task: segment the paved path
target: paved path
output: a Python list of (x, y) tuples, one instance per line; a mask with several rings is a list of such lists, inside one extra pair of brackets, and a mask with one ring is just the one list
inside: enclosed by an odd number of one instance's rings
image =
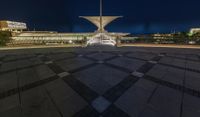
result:
[(199, 117), (200, 113), (200, 50), (188, 49), (151, 48), (131, 47), (116, 48), (104, 47), (90, 47), (88, 48), (56, 48), (36, 49), (0, 51), (0, 117)]

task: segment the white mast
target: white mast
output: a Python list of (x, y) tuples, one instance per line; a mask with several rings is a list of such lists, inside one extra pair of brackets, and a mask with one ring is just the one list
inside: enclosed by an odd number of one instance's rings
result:
[(102, 34), (103, 30), (102, 23), (103, 25), (102, 20), (103, 9), (102, 4), (103, 6), (103, 0), (100, 0), (100, 31)]

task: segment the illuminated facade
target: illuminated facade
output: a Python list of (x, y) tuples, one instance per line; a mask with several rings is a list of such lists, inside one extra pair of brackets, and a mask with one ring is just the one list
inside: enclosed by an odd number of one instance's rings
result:
[(26, 23), (19, 22), (9, 21), (0, 21), (0, 30), (3, 31), (22, 31), (27, 29)]
[[(99, 36), (92, 32), (90, 33), (65, 33), (49, 32), (41, 31), (43, 32), (35, 31), (26, 31), (22, 32), (13, 32), (12, 35), (12, 43), (15, 44), (40, 44), (55, 43), (59, 44), (61, 43), (65, 44), (66, 43), (73, 43), (87, 41), (87, 45), (91, 45), (89, 43), (90, 41), (88, 40), (95, 39), (93, 38), (98, 39), (99, 37)], [(124, 33), (109, 33), (109, 34), (111, 38), (117, 40), (115, 39), (120, 38), (129, 34)], [(107, 44), (109, 44), (108, 41)]]
[(200, 33), (200, 28), (193, 28), (189, 30), (191, 31), (190, 32), (191, 34)]

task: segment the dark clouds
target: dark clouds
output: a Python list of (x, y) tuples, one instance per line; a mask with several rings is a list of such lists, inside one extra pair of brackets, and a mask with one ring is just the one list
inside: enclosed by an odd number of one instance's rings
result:
[[(164, 32), (181, 31), (185, 31), (192, 27), (200, 27), (200, 14), (199, 16), (200, 6), (199, 8), (200, 0), (104, 0), (104, 15), (121, 15), (125, 17), (117, 20), (106, 28), (110, 31), (116, 31), (136, 33), (145, 33)], [(84, 20), (79, 18), (78, 16), (83, 15), (99, 15), (99, 0), (0, 0), (0, 19), (5, 19), (21, 21), (27, 22), (30, 28), (32, 29), (34, 28), (42, 30), (51, 30), (81, 32), (92, 31), (96, 28), (91, 24)]]

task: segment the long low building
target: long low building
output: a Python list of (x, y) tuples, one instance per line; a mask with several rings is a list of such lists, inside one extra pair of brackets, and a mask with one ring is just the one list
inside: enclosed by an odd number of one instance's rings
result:
[[(61, 33), (50, 31), (25, 31), (23, 32), (12, 32), (12, 36), (11, 39), (12, 39), (11, 43), (16, 44), (40, 44), (57, 43), (80, 43), (84, 41), (86, 41), (92, 38), (97, 34), (93, 32), (89, 33)], [(107, 33), (111, 36), (116, 39), (127, 35), (130, 33)]]

